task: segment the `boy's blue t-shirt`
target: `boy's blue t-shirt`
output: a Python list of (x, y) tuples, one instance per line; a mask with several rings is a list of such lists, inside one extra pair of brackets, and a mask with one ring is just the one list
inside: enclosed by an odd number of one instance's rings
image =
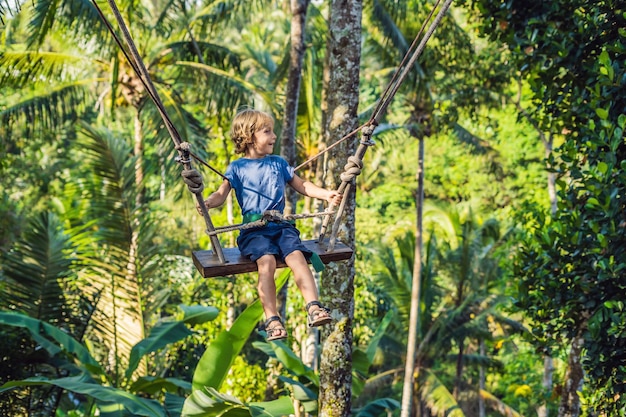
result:
[(294, 178), (294, 168), (290, 166), (285, 159), (276, 155), (269, 155), (259, 159), (241, 158), (232, 162), (226, 169), (225, 176), (229, 181), (231, 186), (235, 191), (237, 199), (242, 211), (242, 215), (251, 214), (260, 214), (267, 210), (277, 210), (283, 212), (285, 205), (285, 185)]

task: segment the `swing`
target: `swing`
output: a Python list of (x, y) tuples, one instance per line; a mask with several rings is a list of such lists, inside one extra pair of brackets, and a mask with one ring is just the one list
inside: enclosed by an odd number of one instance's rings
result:
[[(222, 174), (192, 153), (189, 149), (189, 143), (181, 141), (180, 135), (172, 123), (142, 61), (114, 0), (109, 1), (110, 5), (130, 51), (129, 55), (96, 2), (92, 0), (93, 4), (150, 96), (161, 116), (179, 154), (176, 161), (183, 165), (182, 175), (189, 189), (195, 196), (207, 227), (206, 231), (210, 238), (212, 250), (192, 251), (193, 263), (204, 278), (226, 276), (257, 271), (256, 263), (244, 258), (237, 248), (222, 248), (216, 234), (224, 231), (251, 226), (260, 226), (250, 224), (224, 227), (215, 229), (203, 200), (202, 193), (204, 187), (200, 173), (191, 167), (191, 157), (204, 164), (210, 169), (224, 178)], [(304, 215), (292, 215), (290, 219), (323, 215), (324, 219), (318, 239), (301, 241), (305, 246), (315, 254), (312, 258), (317, 258), (324, 264), (351, 259), (354, 253), (353, 249), (337, 240), (337, 234), (347, 198), (354, 184), (354, 178), (360, 174), (362, 166), (362, 159), (368, 147), (374, 144), (371, 138), (380, 117), (388, 107), (395, 94), (422, 52), (428, 40), (453, 0), (446, 0), (442, 9), (418, 45), (418, 41), (426, 26), (426, 21), (414, 40), (376, 106), (369, 121), (294, 169), (296, 170), (361, 131), (361, 141), (354, 155), (349, 157), (341, 177), (341, 183), (337, 190), (343, 197), (336, 214), (332, 202), (327, 212)], [(332, 215), (335, 215), (330, 237), (326, 240), (325, 235)], [(284, 262), (277, 262), (277, 268), (287, 267)], [(428, 19), (433, 16), (434, 7)]]
[[(194, 264), (202, 276), (207, 278), (234, 275), (253, 272), (257, 270), (257, 264), (242, 256), (237, 248), (223, 248), (224, 263), (212, 250), (202, 250), (192, 252), (192, 257)], [(302, 243), (311, 251), (318, 254), (321, 260), (325, 264), (351, 259), (354, 250), (339, 241), (333, 251), (327, 251), (328, 240), (321, 244), (316, 240), (303, 240)], [(283, 268), (288, 266), (283, 262), (277, 260), (276, 268)]]
[[(363, 164), (362, 160), (367, 148), (375, 143), (371, 139), (375, 126), (374, 122), (361, 128), (362, 138), (360, 144), (353, 156), (349, 157), (341, 176), (342, 182), (337, 191), (344, 196), (338, 208), (329, 238), (324, 238), (331, 218), (335, 214), (332, 202), (327, 211), (318, 213), (285, 215), (273, 212), (264, 214), (262, 218), (253, 222), (238, 225), (221, 227), (216, 229), (209, 226), (207, 233), (211, 239), (213, 250), (195, 251), (191, 253), (194, 264), (203, 277), (207, 278), (212, 277), (232, 275), (257, 271), (256, 263), (242, 256), (237, 248), (229, 248), (223, 249), (215, 237), (219, 233), (247, 228), (262, 227), (270, 220), (289, 221), (311, 217), (324, 217), (320, 233), (318, 239), (301, 241), (314, 255), (307, 261), (313, 264), (318, 271), (323, 268), (314, 261), (316, 257), (323, 265), (333, 262), (348, 260), (353, 256), (354, 250), (338, 240), (337, 235), (347, 199), (345, 197), (350, 191), (356, 176), (360, 175)], [(183, 170), (182, 175), (187, 185), (195, 192), (202, 187), (202, 177), (194, 170), (187, 171)], [(277, 268), (282, 268), (288, 266), (282, 261), (277, 261)], [(327, 148), (325, 152), (350, 136), (348, 136)], [(201, 209), (203, 213), (208, 210), (201, 202)], [(312, 160), (312, 159), (295, 168), (296, 170)], [(207, 212), (205, 218), (211, 219)], [(183, 146), (183, 152), (189, 152)], [(208, 166), (204, 161), (200, 162)]]

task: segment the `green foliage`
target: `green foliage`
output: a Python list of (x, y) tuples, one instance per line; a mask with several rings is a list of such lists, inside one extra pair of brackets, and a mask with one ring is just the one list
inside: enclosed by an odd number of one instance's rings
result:
[(421, 392), (422, 399), (426, 401), (429, 407), (435, 415), (444, 415), (452, 417), (465, 417), (465, 414), (459, 406), (456, 400), (451, 393), (442, 382), (438, 379), (436, 375), (429, 371), (426, 371), (420, 379), (423, 385)]
[[(53, 357), (60, 361), (58, 367), (71, 370), (71, 375), (61, 378), (32, 377), (27, 379), (6, 382), (0, 389), (0, 393), (20, 387), (52, 385), (73, 392), (86, 395), (96, 400), (105, 409), (113, 404), (125, 409), (132, 415), (151, 416), (167, 416), (166, 410), (157, 401), (141, 398), (146, 392), (157, 398), (161, 397), (166, 390), (175, 393), (180, 390), (187, 391), (191, 388), (189, 384), (172, 378), (139, 378), (131, 387), (138, 391), (132, 391), (128, 383), (124, 389), (111, 386), (105, 370), (93, 357), (86, 347), (58, 328), (47, 323), (21, 314), (10, 312), (0, 312), (0, 325), (26, 328), (31, 334), (32, 338)], [(153, 352), (185, 338), (190, 334), (183, 321), (163, 320), (154, 327), (149, 337), (133, 347), (130, 363), (125, 373), (128, 380), (132, 376), (140, 359)], [(191, 322), (199, 322), (215, 318), (211, 308), (205, 309), (206, 313), (187, 318)], [(191, 309), (197, 311), (200, 307)]]
[(196, 390), (188, 399), (183, 412), (185, 416), (204, 416), (208, 417), (215, 416), (241, 417), (258, 416), (281, 416), (294, 413), (292, 401), (289, 397), (282, 397), (274, 401), (259, 403), (253, 403), (245, 404), (232, 396), (221, 394), (214, 389), (209, 387), (206, 391)]
[[(625, 377), (618, 364), (626, 353), (622, 347), (626, 336), (623, 328), (624, 310), (620, 307), (621, 295), (626, 288), (625, 274), (626, 266), (622, 255), (626, 249), (626, 240), (624, 211), (626, 207), (620, 196), (626, 191), (626, 170), (615, 162), (624, 152), (623, 127), (606, 126), (589, 133), (583, 150), (576, 150), (574, 141), (567, 143), (563, 149), (573, 151), (570, 155), (586, 154), (590, 165), (572, 166), (572, 182), (566, 183), (559, 203), (560, 215), (551, 221), (540, 216), (535, 219), (539, 226), (526, 241), (516, 267), (523, 278), (519, 284), (519, 306), (535, 319), (535, 332), (548, 347), (581, 335), (585, 337), (587, 353), (582, 361), (587, 371), (587, 383), (605, 398), (622, 393), (622, 385), (619, 381)], [(608, 402), (598, 399), (593, 406), (619, 413), (621, 401)], [(567, 169), (563, 161), (560, 170)], [(611, 146), (611, 140), (618, 146)]]
[(92, 357), (87, 348), (59, 328), (26, 315), (12, 312), (0, 312), (0, 324), (23, 328), (27, 329), (35, 341), (36, 341), (53, 356), (62, 352), (66, 352), (75, 356), (80, 365), (89, 372), (93, 372), (97, 374), (104, 374), (103, 368)]
[[(209, 387), (219, 390), (231, 366), (251, 333), (262, 318), (263, 312), (260, 302), (257, 300), (246, 308), (242, 314), (236, 319), (231, 328), (220, 333), (214, 341), (210, 343), (199, 362), (194, 373), (193, 380), (194, 391), (203, 389)], [(289, 274), (289, 270), (284, 270), (276, 282), (277, 289), (282, 287), (285, 283)]]
[[(538, 360), (533, 344), (523, 339), (517, 341), (506, 338), (494, 341), (490, 346), (498, 360), (502, 363), (502, 367), (496, 372), (490, 372), (487, 377), (486, 389), (498, 398), (515, 409), (523, 416), (531, 415), (536, 412), (536, 408), (543, 404), (548, 404), (550, 415), (557, 412), (557, 408), (554, 402), (556, 391), (544, 392), (543, 384), (543, 361)], [(556, 371), (563, 369), (559, 351), (559, 356), (553, 355)], [(554, 380), (560, 380), (563, 372), (557, 372)]]
[(162, 407), (155, 401), (147, 400), (129, 393), (127, 391), (88, 382), (83, 375), (73, 377), (69, 377), (52, 380), (38, 377), (34, 377), (21, 381), (10, 382), (0, 387), (0, 392), (15, 387), (47, 385), (52, 385), (80, 394), (87, 395), (109, 406), (110, 407), (112, 403), (124, 407), (131, 415), (155, 417), (164, 417), (166, 414)]
[[(66, 300), (72, 296), (65, 293), (65, 289), (69, 288), (75, 277), (69, 266), (76, 261), (74, 253), (75, 246), (71, 241), (69, 236), (65, 231), (58, 217), (52, 213), (44, 213), (31, 219), (28, 227), (20, 240), (13, 247), (11, 251), (3, 256), (3, 271), (5, 278), (5, 286), (6, 296), (0, 300), (0, 305), (4, 308), (12, 308), (38, 319), (55, 323), (63, 316), (67, 317), (65, 322), (59, 324), (64, 327), (68, 326), (71, 314)], [(32, 290), (37, 288), (37, 294)]]
[(551, 220), (540, 210), (530, 216), (526, 226), (528, 233), (517, 259), (515, 271), (519, 277), (518, 306), (533, 319), (534, 332), (549, 349), (582, 336), (587, 350), (582, 362), (586, 372), (585, 384), (594, 403), (588, 403), (589, 411), (624, 416), (623, 366), (625, 333), (616, 323), (625, 319), (618, 303), (626, 285), (623, 255), (626, 247), (625, 208), (626, 177), (623, 162), (626, 152), (624, 137), (625, 79), (623, 59), (625, 51), (623, 26), (626, 21), (625, 11), (621, 2), (602, 1), (591, 4), (583, 1), (560, 1), (525, 7), (513, 1), (502, 7), (500, 2), (472, 1), (481, 12), (490, 16), (483, 21), (490, 36), (506, 42), (529, 81), (534, 94), (534, 102), (546, 114), (539, 123), (555, 131), (567, 128), (567, 139), (549, 162), (560, 178), (558, 213)]
[[(232, 395), (220, 393), (215, 385), (221, 384), (226, 373), (230, 372), (230, 367), (221, 365), (226, 361), (231, 360), (238, 354), (223, 347), (222, 343), (234, 329), (245, 332), (240, 337), (249, 336), (253, 328), (249, 324), (249, 319), (258, 309), (258, 305), (251, 305), (236, 321), (232, 329), (222, 332), (207, 350), (196, 370), (194, 381), (202, 380), (211, 385), (197, 385), (202, 388), (195, 389), (185, 402), (183, 414), (192, 416), (243, 415), (255, 415), (280, 416), (293, 412), (292, 398), (299, 401), (308, 413), (316, 414), (319, 388), (319, 378), (315, 371), (307, 365), (282, 341), (270, 342), (253, 342), (255, 347), (279, 362), (290, 377), (278, 376), (290, 389), (292, 395), (282, 395), (277, 400), (260, 402), (244, 402)], [(378, 328), (366, 352), (356, 349), (353, 354), (362, 360), (355, 360), (355, 378), (362, 380), (373, 363), (374, 357), (380, 341), (393, 316), (389, 313)], [(397, 402), (388, 398), (377, 399), (363, 398), (364, 406), (355, 411), (356, 415), (368, 416), (377, 411), (388, 410), (392, 411), (400, 406)], [(359, 396), (360, 388), (353, 391), (354, 396)], [(218, 347), (221, 347), (219, 355), (215, 356)]]
[[(150, 335), (127, 348), (128, 359), (120, 351), (113, 363), (94, 361), (105, 370), (93, 371), (106, 386), (74, 379), (31, 380), (39, 388), (64, 387), (119, 403), (107, 411), (121, 415), (120, 404), (128, 402), (134, 413), (179, 413), (196, 363), (195, 387), (214, 386), (206, 390), (196, 389), (187, 402), (201, 404), (199, 414), (264, 415), (292, 411), (290, 397), (269, 405), (256, 402), (266, 377), (261, 360), (249, 362), (249, 337), (261, 314), (257, 304), (245, 311), (256, 297), (252, 278), (206, 281), (195, 275), (188, 255), (193, 246), (208, 247), (192, 198), (181, 183), (169, 135), (154, 107), (146, 99), (133, 76), (92, 7), (37, 2), (30, 16), (18, 16), (34, 23), (26, 37), (16, 18), (3, 30), (0, 54), (0, 192), (0, 250), (12, 248), (12, 261), (0, 264), (2, 304), (11, 296), (32, 311), (38, 306), (59, 328), (70, 314), (72, 333), (92, 358), (110, 358), (105, 337), (114, 331), (115, 317), (101, 314), (105, 306), (126, 304)], [(353, 365), (353, 389), (358, 416), (378, 415), (398, 407), (399, 390), (393, 378), (403, 361), (414, 242), (415, 210), (417, 139), (406, 134), (409, 129), (432, 134), (426, 138), (426, 199), (471, 206), (478, 217), (505, 220), (526, 200), (547, 207), (541, 144), (528, 124), (517, 124), (515, 111), (491, 107), (505, 102), (514, 62), (529, 78), (530, 86), (545, 95), (547, 104), (535, 101), (551, 117), (540, 122), (556, 133), (572, 119), (590, 120), (589, 132), (578, 143), (588, 143), (588, 149), (563, 148), (562, 160), (569, 163), (589, 154), (589, 168), (565, 167), (561, 172), (598, 183), (561, 208), (586, 211), (543, 236), (532, 257), (548, 246), (572, 237), (587, 244), (597, 239), (591, 273), (623, 274), (620, 253), (605, 257), (621, 233), (620, 206), (624, 190), (611, 188), (611, 181), (623, 181), (623, 124), (615, 123), (617, 110), (623, 107), (619, 82), (623, 76), (619, 45), (608, 46), (604, 54), (590, 45), (622, 39), (624, 30), (607, 25), (609, 13), (579, 7), (581, 2), (536, 5), (530, 8), (559, 13), (554, 20), (543, 18), (515, 22), (514, 17), (532, 14), (516, 1), (498, 5), (482, 23), (492, 25), (496, 34), (504, 21), (515, 25), (517, 35), (503, 37), (516, 51), (503, 51), (500, 45), (474, 39), (474, 28), (460, 27), (466, 15), (458, 9), (444, 20), (407, 84), (402, 88), (376, 138), (380, 144), (367, 157), (358, 185), (356, 280)], [(240, 105), (268, 106), (280, 120), (288, 26), (283, 8), (266, 9), (269, 3), (236, 1), (216, 4), (168, 4), (165, 10), (126, 4), (133, 30), (174, 124), (195, 153), (223, 169), (231, 154), (226, 136), (228, 117)], [(444, 296), (453, 291), (459, 258), (453, 228), (434, 221), (430, 209), (426, 238), (421, 329), (421, 365), (438, 373), (422, 397), (434, 409), (460, 410), (450, 394), (455, 368), (444, 353), (458, 347), (457, 340), (468, 336), (467, 352), (476, 352), (475, 335), (487, 336), (502, 318), (494, 314), (502, 288), (519, 278), (496, 278), (489, 289), (466, 284), (468, 302), (455, 310)], [(365, 117), (431, 6), (420, 1), (394, 2), (367, 3), (360, 94)], [(300, 97), (298, 139), (302, 161), (317, 151), (325, 34), (324, 10), (312, 6), (308, 21), (306, 69)], [(502, 351), (503, 372), (484, 359), (466, 353), (463, 377), (467, 385), (476, 383), (477, 363), (490, 364), (488, 375), (499, 372), (503, 379), (493, 380), (489, 390), (517, 409), (530, 412), (535, 400), (524, 396), (526, 385), (539, 392), (539, 370), (529, 365), (539, 357), (510, 350)], [(617, 300), (597, 301), (583, 288), (582, 297), (597, 308), (589, 319), (589, 334), (608, 343), (622, 343), (624, 310)], [(303, 366), (293, 352), (272, 353), (290, 373), (280, 380), (313, 411), (317, 397), (316, 374)], [(12, 354), (43, 363), (67, 356), (39, 333), (35, 341), (11, 327), (2, 328)], [(596, 344), (593, 351), (599, 385), (620, 388), (611, 345)], [(567, 85), (581, 73), (579, 64), (595, 56), (604, 81), (587, 88), (590, 77), (581, 75), (576, 91)], [(208, 300), (221, 311), (243, 312), (239, 324), (223, 332), (223, 320), (214, 320), (216, 309), (196, 307), (197, 300)], [(562, 18), (589, 10), (589, 29), (557, 31)], [(47, 228), (24, 222), (29, 212), (55, 212), (59, 225), (48, 219)], [(552, 49), (542, 52), (534, 42), (521, 47), (511, 42), (521, 33)], [(161, 326), (158, 317), (180, 315), (177, 305), (192, 305), (185, 316)], [(599, 389), (584, 392), (592, 405), (608, 401)], [(206, 170), (206, 190), (215, 189), (221, 178)], [(528, 270), (542, 271), (545, 259), (529, 258)], [(211, 319), (190, 336), (183, 322), (189, 324)], [(227, 224), (226, 210), (214, 210), (216, 224)], [(138, 288), (133, 288), (126, 274), (137, 267)], [(66, 359), (67, 369), (87, 368), (80, 360)], [(542, 66), (549, 67), (558, 80), (533, 72)], [(142, 183), (135, 182), (135, 161), (145, 170)], [(42, 50), (24, 50), (27, 41), (41, 41)], [(136, 122), (140, 122), (143, 136), (131, 144)], [(144, 397), (158, 398), (164, 405), (156, 411)], [(559, 118), (550, 111), (557, 108), (578, 116)], [(13, 368), (14, 381), (33, 376)], [(76, 406), (61, 400), (60, 414)], [(558, 280), (551, 289), (573, 291)], [(84, 126), (77, 136), (73, 123), (80, 118)], [(134, 232), (138, 240), (137, 252), (130, 250)], [(615, 219), (597, 221), (591, 212)], [(0, 16), (11, 16), (0, 1)], [(550, 24), (543, 40), (541, 22)], [(136, 206), (137, 193), (144, 193), (142, 204)], [(46, 296), (38, 297), (35, 288), (45, 289)], [(81, 410), (89, 407), (91, 400), (82, 400)], [(557, 64), (568, 59), (566, 72)], [(545, 274), (546, 283), (558, 274)], [(505, 265), (508, 255), (497, 254)], [(593, 140), (604, 134), (604, 144)], [(527, 54), (517, 60), (516, 50)], [(530, 313), (541, 307), (533, 302)]]

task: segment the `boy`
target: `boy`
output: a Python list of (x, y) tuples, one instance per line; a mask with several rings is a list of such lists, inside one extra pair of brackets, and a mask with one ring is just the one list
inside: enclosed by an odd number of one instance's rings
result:
[[(273, 154), (276, 137), (273, 131), (274, 120), (268, 113), (246, 108), (235, 115), (231, 127), (230, 134), (237, 151), (244, 156), (228, 165), (222, 185), (204, 201), (207, 209), (218, 207), (223, 204), (230, 190), (234, 189), (245, 222), (257, 220), (266, 210), (276, 210), (282, 214), (285, 206), (285, 189), (286, 183), (303, 195), (332, 202), (337, 206), (343, 197), (337, 192), (324, 189), (295, 175), (293, 168), (281, 157)], [(318, 293), (314, 278), (306, 261), (312, 254), (301, 242), (298, 231), (292, 223), (284, 221), (270, 221), (266, 226), (241, 230), (237, 242), (241, 254), (256, 262), (258, 269), (258, 281), (257, 288), (266, 319), (265, 325), (268, 341), (288, 338), (283, 321), (278, 315), (276, 297), (276, 288), (274, 278), (277, 257), (283, 260), (292, 270), (295, 282), (305, 299), (309, 327), (321, 326), (331, 322), (330, 310), (323, 306), (318, 300)]]

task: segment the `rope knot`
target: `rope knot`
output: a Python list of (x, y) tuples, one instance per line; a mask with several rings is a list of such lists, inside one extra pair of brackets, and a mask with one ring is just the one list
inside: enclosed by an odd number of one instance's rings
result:
[(262, 219), (266, 221), (267, 222), (280, 222), (285, 220), (285, 218), (282, 213), (278, 210), (267, 210), (263, 212)]
[(181, 173), (183, 180), (188, 187), (191, 192), (195, 194), (201, 193), (204, 189), (203, 180), (201, 174), (197, 170), (193, 169), (184, 169)]
[(190, 151), (190, 148), (191, 146), (189, 142), (181, 142), (181, 143), (175, 146), (176, 150), (186, 151)]
[(362, 130), (363, 135), (368, 137), (368, 138), (372, 136), (377, 124), (372, 122), (364, 126)]
[(340, 179), (344, 182), (348, 182), (353, 180), (356, 176), (360, 175), (363, 165), (363, 163), (361, 159), (355, 156), (349, 156), (348, 161), (344, 167), (344, 172), (340, 175)]

